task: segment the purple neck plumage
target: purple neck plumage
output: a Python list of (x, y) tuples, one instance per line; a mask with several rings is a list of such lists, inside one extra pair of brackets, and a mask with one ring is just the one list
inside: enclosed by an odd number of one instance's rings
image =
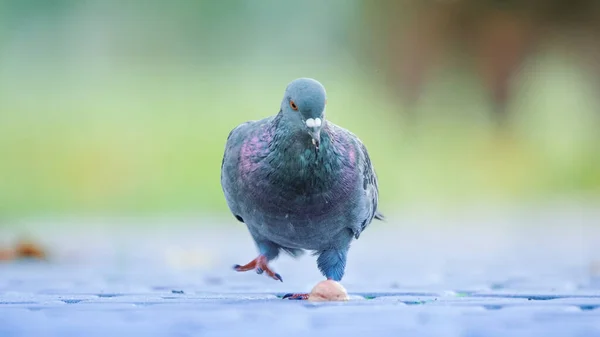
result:
[(317, 155), (308, 135), (300, 130), (291, 131), (279, 115), (272, 120), (264, 124), (246, 139), (242, 145), (240, 156), (240, 176), (253, 187), (248, 192), (273, 213), (278, 207), (288, 213), (291, 200), (310, 207), (314, 207), (316, 212), (325, 211), (322, 207), (335, 207), (332, 204), (324, 201), (350, 197), (349, 193), (357, 180), (357, 157), (356, 148), (349, 138), (335, 132), (327, 126), (323, 128), (320, 148)]

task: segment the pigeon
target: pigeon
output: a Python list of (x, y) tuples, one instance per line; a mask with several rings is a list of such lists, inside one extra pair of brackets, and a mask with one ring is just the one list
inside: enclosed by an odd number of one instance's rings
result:
[[(327, 98), (324, 86), (314, 78), (298, 78), (288, 84), (278, 113), (263, 119), (245, 122), (232, 129), (227, 138), (221, 166), (221, 185), (229, 209), (237, 220), (245, 224), (260, 255), (246, 265), (235, 265), (234, 269), (241, 272), (252, 270), (283, 282), (283, 278), (269, 267), (269, 262), (277, 258), (282, 251), (295, 258), (307, 251), (312, 251), (317, 257), (318, 270), (329, 280), (340, 282), (344, 274), (349, 248), (353, 239), (357, 239), (374, 219), (384, 220), (384, 215), (378, 211), (378, 183), (375, 171), (366, 148), (359, 138), (349, 131), (327, 120), (325, 114)], [(309, 294), (288, 294), (283, 298), (296, 299), (306, 299)]]

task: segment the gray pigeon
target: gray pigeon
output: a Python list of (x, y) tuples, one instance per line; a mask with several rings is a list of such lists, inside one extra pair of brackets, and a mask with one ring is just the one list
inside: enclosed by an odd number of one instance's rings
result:
[[(343, 277), (350, 244), (353, 238), (357, 239), (374, 218), (383, 220), (383, 215), (378, 212), (378, 187), (377, 178), (366, 148), (355, 135), (325, 119), (325, 109), (327, 101), (325, 89), (317, 80), (307, 78), (293, 80), (287, 87), (278, 114), (259, 120), (242, 123), (231, 131), (227, 139), (221, 167), (221, 184), (229, 208), (238, 221), (245, 223), (258, 249), (259, 256), (247, 264), (233, 266), (236, 271), (255, 270), (258, 274), (265, 273), (272, 278), (282, 281), (281, 276), (269, 268), (268, 262), (278, 257), (282, 250), (296, 258), (306, 249), (318, 255), (317, 264), (325, 278), (339, 282)], [(287, 294), (286, 299), (306, 299), (308, 294)]]

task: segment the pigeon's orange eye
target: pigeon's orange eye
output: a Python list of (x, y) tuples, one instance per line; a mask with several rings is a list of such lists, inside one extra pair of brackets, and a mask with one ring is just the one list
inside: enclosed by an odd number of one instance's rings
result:
[(293, 100), (290, 100), (290, 106), (292, 109), (297, 111), (298, 109), (297, 105), (295, 104)]

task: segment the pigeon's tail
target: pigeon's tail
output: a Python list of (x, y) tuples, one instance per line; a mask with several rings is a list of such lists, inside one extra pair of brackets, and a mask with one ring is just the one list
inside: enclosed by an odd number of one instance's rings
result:
[(377, 211), (374, 216), (374, 218), (379, 220), (381, 221), (385, 221), (385, 217), (382, 213)]
[(291, 256), (295, 258), (297, 258), (303, 255), (304, 251), (301, 249), (297, 249), (284, 247), (280, 247), (281, 251), (282, 250)]

